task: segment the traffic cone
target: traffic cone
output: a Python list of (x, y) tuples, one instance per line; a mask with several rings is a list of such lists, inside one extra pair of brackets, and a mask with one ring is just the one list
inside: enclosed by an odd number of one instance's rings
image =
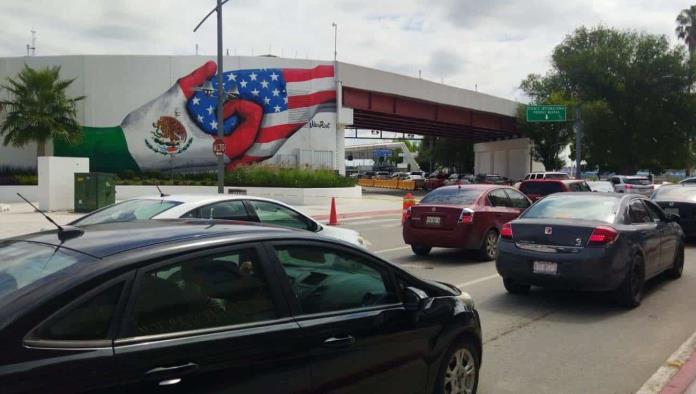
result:
[(332, 197), (331, 204), (330, 212), (330, 216), (328, 225), (338, 225), (337, 215), (336, 208), (335, 199), (336, 198)]
[(410, 192), (405, 195), (403, 199), (402, 210), (402, 218), (401, 220), (402, 226), (408, 218), (408, 211), (414, 204), (415, 206), (415, 200), (413, 195)]

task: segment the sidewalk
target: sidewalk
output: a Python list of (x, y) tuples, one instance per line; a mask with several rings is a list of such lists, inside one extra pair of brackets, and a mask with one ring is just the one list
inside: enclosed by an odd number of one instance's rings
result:
[(683, 343), (665, 362), (637, 392), (636, 394), (696, 394), (696, 331), (692, 336)]
[[(344, 219), (363, 218), (369, 218), (377, 216), (392, 215), (392, 216), (401, 215), (402, 198), (397, 196), (381, 195), (367, 195), (360, 199), (342, 198), (336, 198), (336, 204), (339, 223)], [(54, 228), (51, 224), (26, 203), (10, 203), (5, 205), (9, 207), (9, 211), (0, 212), (0, 239)], [(331, 199), (327, 197), (326, 204), (297, 206), (295, 208), (321, 222), (325, 222), (329, 219)], [(84, 215), (63, 211), (49, 212), (49, 216), (59, 224), (66, 224)]]

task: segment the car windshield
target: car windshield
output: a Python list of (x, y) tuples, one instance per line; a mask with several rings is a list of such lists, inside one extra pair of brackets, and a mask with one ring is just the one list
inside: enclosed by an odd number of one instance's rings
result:
[(77, 263), (95, 261), (90, 257), (67, 249), (34, 242), (17, 241), (0, 243), (0, 304), (9, 299), (23, 288), (43, 279), (58, 275)]
[(624, 178), (624, 183), (634, 185), (650, 185), (651, 183), (649, 179), (647, 178), (626, 178), (625, 180)]
[(588, 220), (595, 220), (610, 223), (614, 222), (620, 199), (614, 196), (602, 195), (596, 195), (589, 193), (586, 195), (566, 195), (550, 196), (538, 202), (525, 211), (520, 217), (530, 219), (565, 219)]
[(425, 204), (457, 205), (472, 205), (481, 194), (481, 190), (471, 189), (466, 189), (452, 188), (450, 189), (436, 189), (425, 196), (420, 203)]
[(115, 204), (98, 211), (74, 222), (73, 225), (87, 225), (114, 222), (122, 222), (151, 219), (155, 216), (173, 207), (181, 204), (182, 202), (152, 199), (134, 199)]
[(569, 179), (569, 178), (568, 174), (562, 173), (549, 173), (545, 175), (546, 180), (547, 179)]
[(525, 182), (520, 185), (520, 190), (525, 194), (530, 195), (537, 195), (544, 196), (555, 193), (564, 191), (561, 184), (557, 182), (535, 182)]
[(675, 187), (662, 187), (656, 190), (653, 196), (653, 199), (659, 201), (677, 201), (696, 202), (696, 186), (677, 186)]

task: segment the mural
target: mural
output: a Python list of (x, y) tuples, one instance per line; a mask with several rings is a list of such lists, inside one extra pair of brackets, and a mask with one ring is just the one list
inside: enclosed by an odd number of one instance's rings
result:
[[(322, 65), (307, 69), (281, 68), (231, 70), (223, 72), (223, 89), (217, 89), (216, 62), (210, 61), (180, 79), (163, 94), (129, 113), (118, 127), (100, 128), (85, 128), (85, 139), (79, 145), (55, 144), (55, 155), (90, 157), (93, 169), (116, 171), (125, 169), (158, 170), (177, 168), (214, 167), (218, 158), (212, 153), (212, 144), (218, 133), (218, 128), (223, 127), (225, 144), (225, 160), (228, 170), (243, 164), (259, 162), (274, 156), (288, 139), (321, 112), (335, 111), (336, 96), (333, 65)], [(217, 121), (217, 92), (224, 95), (224, 121), (221, 126)]]

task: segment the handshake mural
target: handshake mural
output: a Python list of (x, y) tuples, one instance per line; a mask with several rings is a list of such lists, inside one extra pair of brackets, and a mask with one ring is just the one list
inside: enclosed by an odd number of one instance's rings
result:
[[(216, 76), (217, 68), (215, 62), (209, 61), (189, 74), (181, 78), (166, 92), (127, 115), (121, 124), (128, 151), (141, 170), (155, 170), (169, 168), (171, 159), (176, 159), (176, 167), (209, 167), (215, 165), (216, 159), (211, 148), (220, 128), (224, 131), (225, 150), (224, 155), (228, 170), (243, 164), (258, 162), (273, 157), (289, 138), (311, 120), (320, 111), (334, 111), (336, 96), (333, 65), (322, 65), (307, 69), (287, 68), (262, 68), (227, 71), (223, 73), (223, 88), (219, 89)], [(218, 94), (224, 94), (224, 123), (219, 125), (217, 118)]]

